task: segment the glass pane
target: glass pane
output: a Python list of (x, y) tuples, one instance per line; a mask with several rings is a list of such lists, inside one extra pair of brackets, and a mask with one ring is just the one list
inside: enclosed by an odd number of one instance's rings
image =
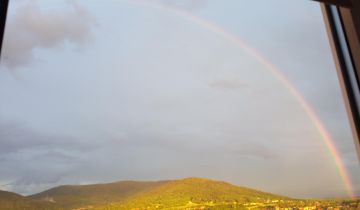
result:
[[(106, 1), (84, 0), (73, 1), (59, 0), (18, 1), (12, 0), (10, 4), (5, 34), (0, 75), (0, 189), (28, 196), (28, 200), (14, 200), (5, 192), (0, 192), (0, 200), (12, 210), (26, 206), (36, 209), (73, 209), (77, 208), (104, 209), (154, 208), (193, 209), (304, 207), (311, 206), (356, 208), (360, 200), (352, 199), (360, 195), (360, 169), (319, 4), (313, 1), (259, 0), (234, 0), (228, 1), (192, 0), (116, 0)], [(108, 185), (91, 185), (97, 183), (112, 183)], [(78, 186), (56, 187), (69, 184)]]

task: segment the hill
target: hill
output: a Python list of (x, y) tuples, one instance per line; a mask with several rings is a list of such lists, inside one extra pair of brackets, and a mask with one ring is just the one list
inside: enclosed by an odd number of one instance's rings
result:
[(237, 203), (239, 204), (249, 202), (264, 202), (268, 200), (281, 199), (289, 199), (285, 197), (259, 191), (248, 188), (235, 186), (225, 182), (199, 178), (186, 178), (186, 179), (166, 181), (148, 182), (124, 181), (105, 184), (81, 185), (69, 185), (56, 187), (40, 193), (28, 197), (41, 201), (46, 200), (50, 200), (56, 203), (60, 207), (64, 209), (74, 209), (78, 208), (89, 209), (97, 208), (98, 209), (108, 209), (111, 207), (118, 209), (145, 208), (177, 207), (193, 205), (194, 206), (202, 204), (216, 205), (220, 204), (225, 205)]
[(85, 206), (97, 206), (115, 202), (120, 202), (136, 194), (162, 185), (168, 181), (150, 182), (122, 181), (111, 183), (105, 184), (79, 185), (68, 185), (56, 187), (34, 195), (29, 196), (29, 198), (39, 200), (51, 200), (61, 207), (65, 209), (70, 209)]
[[(141, 209), (146, 208), (150, 209), (163, 208), (181, 209), (199, 206), (222, 206), (223, 209), (226, 206), (232, 206), (247, 203), (265, 203), (274, 200), (290, 200), (290, 198), (285, 197), (259, 191), (243, 187), (235, 186), (225, 182), (199, 178), (187, 178), (185, 179), (166, 182), (157, 187), (137, 194), (121, 203), (114, 203), (107, 206), (107, 208), (111, 207), (115, 209)], [(98, 208), (100, 209), (106, 209), (105, 208)]]
[(0, 210), (50, 210), (57, 209), (55, 205), (50, 202), (33, 200), (28, 198), (11, 192), (3, 191), (0, 190)]
[(353, 209), (360, 208), (360, 199), (354, 199), (303, 200), (293, 199), (244, 187), (236, 186), (226, 182), (199, 178), (188, 178), (179, 180), (159, 181), (151, 182), (123, 181), (105, 184), (79, 185), (68, 185), (56, 187), (37, 194), (26, 197), (13, 193), (4, 191), (0, 191), (0, 210), (105, 210), (140, 209), (252, 209), (297, 208), (326, 209), (330, 208), (347, 209)]
[(91, 209), (95, 208), (102, 209), (108, 209), (110, 205), (116, 209), (123, 209), (149, 207), (153, 208), (183, 206), (190, 204), (194, 205), (206, 203), (218, 203), (225, 204), (229, 203), (262, 202), (271, 199), (288, 199), (284, 197), (247, 188), (235, 186), (225, 182), (199, 178), (186, 178), (186, 179), (166, 181), (149, 182), (124, 181), (105, 184), (81, 185), (68, 185), (56, 187), (40, 193), (28, 197), (39, 201), (53, 201), (60, 207), (64, 209), (73, 209), (78, 208)]

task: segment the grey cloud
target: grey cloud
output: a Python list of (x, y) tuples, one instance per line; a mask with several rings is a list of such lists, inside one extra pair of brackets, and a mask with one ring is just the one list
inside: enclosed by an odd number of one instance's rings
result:
[(1, 157), (8, 154), (20, 152), (20, 151), (25, 149), (48, 148), (62, 148), (67, 149), (71, 148), (72, 149), (81, 150), (85, 148), (84, 145), (78, 145), (72, 137), (57, 135), (42, 133), (36, 131), (29, 128), (22, 124), (12, 123), (8, 123), (0, 122), (0, 142), (1, 146), (0, 149)]
[(257, 158), (270, 159), (275, 159), (280, 157), (281, 156), (274, 151), (267, 147), (263, 145), (255, 144), (245, 144), (238, 147), (235, 148), (237, 149), (231, 149), (233, 150), (231, 151), (240, 156), (253, 157)]
[[(66, 1), (69, 9), (60, 11), (43, 11), (35, 1), (27, 1), (19, 7), (16, 7), (16, 11), (10, 14), (7, 21), (4, 41), (2, 63), (10, 69), (28, 64), (34, 57), (34, 50), (41, 48), (53, 48), (65, 43), (68, 42), (78, 47), (82, 46), (88, 41), (92, 26), (96, 23), (95, 19), (89, 12), (73, 1)], [(16, 6), (10, 5), (10, 10)]]
[(30, 130), (22, 128), (22, 126), (14, 123), (0, 123), (0, 142), (1, 144), (0, 151), (2, 155), (19, 151), (20, 150), (29, 147), (34, 147), (47, 143), (45, 137), (38, 134)]
[(234, 90), (239, 89), (246, 88), (249, 86), (245, 83), (243, 83), (237, 80), (217, 80), (215, 81), (209, 82), (208, 85), (213, 88), (221, 89), (226, 90)]
[(55, 172), (51, 172), (53, 173), (48, 173), (42, 174), (44, 173), (39, 173), (29, 174), (29, 173), (25, 176), (23, 176), (17, 179), (13, 182), (10, 184), (17, 187), (21, 187), (36, 184), (36, 185), (43, 184), (48, 184), (55, 183), (59, 182), (59, 181), (63, 175), (64, 174), (55, 174)]
[(34, 170), (30, 170), (26, 171), (26, 174), (22, 175), (18, 175), (15, 180), (9, 183), (6, 187), (13, 191), (17, 192), (21, 194), (25, 195), (40, 191), (48, 188), (51, 186), (56, 185), (61, 182), (61, 181), (66, 174), (64, 170), (63, 172), (49, 170), (43, 171), (45, 170), (36, 171), (36, 169)]
[(88, 145), (81, 144), (70, 137), (65, 136), (41, 133), (22, 125), (14, 123), (0, 123), (0, 166), (1, 170), (0, 179), (7, 180), (12, 180), (6, 187), (7, 189), (21, 193), (26, 194), (55, 185), (61, 181), (74, 166), (78, 163), (80, 158), (85, 151)]
[(208, 0), (175, 0), (171, 1), (165, 0), (155, 0), (154, 2), (167, 6), (185, 10), (190, 10), (192, 11), (201, 9), (207, 6), (208, 2)]

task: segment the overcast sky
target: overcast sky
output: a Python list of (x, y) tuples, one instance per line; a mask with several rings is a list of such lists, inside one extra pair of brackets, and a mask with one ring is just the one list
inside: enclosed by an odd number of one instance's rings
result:
[(58, 0), (11, 0), (6, 28), (0, 74), (0, 189), (30, 194), (61, 184), (80, 184), (129, 180), (154, 180), (182, 178), (192, 176), (221, 180), (270, 192), (295, 197), (316, 197), (347, 196), (346, 190), (333, 160), (314, 125), (298, 102), (285, 86), (255, 58), (234, 43), (169, 9), (160, 9), (157, 5), (187, 12), (213, 23), (240, 38), (268, 58), (293, 84), (309, 102), (332, 135), (353, 183), (354, 188), (360, 195), (360, 170), (340, 91), (319, 5), (315, 2), (304, 0), (230, 0), (225, 2), (218, 0), (149, 0), (147, 4), (125, 0), (100, 1), (92, 0), (74, 1)]

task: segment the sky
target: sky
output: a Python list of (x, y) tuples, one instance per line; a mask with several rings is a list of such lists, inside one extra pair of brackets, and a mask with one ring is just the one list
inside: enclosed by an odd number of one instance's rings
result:
[(156, 180), (201, 177), (224, 181), (273, 193), (299, 198), (344, 197), (348, 195), (333, 159), (313, 122), (291, 92), (256, 58), (230, 40), (189, 18), (195, 16), (221, 28), (241, 40), (271, 61), (311, 105), (333, 138), (338, 151), (351, 179), (355, 193), (360, 194), (360, 169), (319, 5), (314, 1), (260, 0), (231, 0), (227, 1), (207, 0), (111, 0), (107, 1), (83, 0), (10, 0), (0, 70), (0, 189), (28, 195), (62, 184), (85, 184), (129, 180)]

